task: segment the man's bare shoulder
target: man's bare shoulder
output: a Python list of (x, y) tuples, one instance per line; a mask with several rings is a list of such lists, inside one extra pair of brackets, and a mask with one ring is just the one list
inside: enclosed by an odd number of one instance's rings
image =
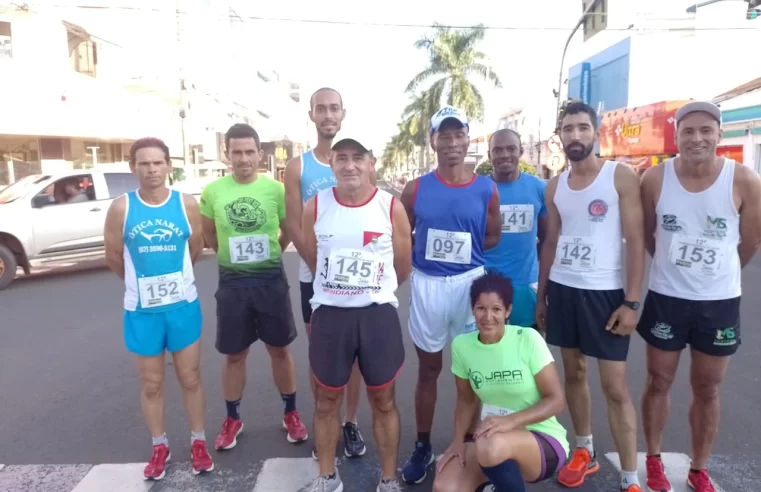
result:
[(302, 161), (301, 154), (292, 158), (286, 163), (285, 170), (285, 176), (299, 176), (301, 172)]

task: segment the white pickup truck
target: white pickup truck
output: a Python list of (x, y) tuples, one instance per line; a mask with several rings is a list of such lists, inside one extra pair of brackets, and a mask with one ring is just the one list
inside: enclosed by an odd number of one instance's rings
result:
[[(85, 257), (102, 253), (104, 249), (104, 224), (107, 211), (113, 199), (138, 187), (137, 178), (127, 170), (109, 170), (87, 169), (54, 174), (41, 174), (28, 176), (0, 191), (0, 290), (8, 287), (16, 276), (17, 267), (21, 267), (29, 275), (33, 260), (62, 260)], [(199, 190), (194, 195), (201, 196)]]

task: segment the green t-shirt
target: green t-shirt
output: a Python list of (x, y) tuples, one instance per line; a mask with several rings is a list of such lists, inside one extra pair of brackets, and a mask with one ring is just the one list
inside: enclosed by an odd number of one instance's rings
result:
[(217, 258), (220, 270), (220, 280), (250, 276), (281, 268), (281, 259), (282, 253), (278, 239), (280, 223), (285, 217), (285, 191), (282, 183), (261, 175), (253, 182), (248, 184), (241, 184), (235, 181), (232, 175), (227, 175), (207, 185), (203, 190), (200, 202), (200, 210), (203, 215), (214, 220), (216, 228), (218, 243)]
[[(511, 413), (521, 411), (538, 403), (542, 398), (533, 376), (555, 360), (541, 335), (535, 329), (506, 325), (503, 338), (495, 344), (484, 344), (479, 341), (479, 331), (458, 335), (452, 342), (452, 372), (456, 377), (469, 380), (472, 388), (484, 406), (490, 405)], [(528, 430), (544, 433), (556, 439), (568, 453), (568, 443), (565, 429), (554, 416), (544, 421), (527, 426)]]

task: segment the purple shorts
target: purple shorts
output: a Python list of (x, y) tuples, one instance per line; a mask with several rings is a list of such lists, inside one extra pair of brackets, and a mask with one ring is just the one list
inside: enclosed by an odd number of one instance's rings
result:
[(543, 433), (534, 431), (530, 431), (535, 437), (539, 445), (540, 452), (542, 457), (541, 463), (541, 472), (539, 478), (530, 483), (537, 483), (548, 479), (558, 472), (565, 463), (567, 456), (565, 451), (562, 446), (555, 438)]

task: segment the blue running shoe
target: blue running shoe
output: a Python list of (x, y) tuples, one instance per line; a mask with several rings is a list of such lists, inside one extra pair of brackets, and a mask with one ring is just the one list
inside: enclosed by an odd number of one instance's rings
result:
[(402, 471), (402, 477), (405, 482), (409, 484), (420, 484), (426, 479), (428, 469), (434, 462), (435, 458), (432, 452), (431, 444), (417, 441), (415, 446), (415, 450), (406, 463)]

